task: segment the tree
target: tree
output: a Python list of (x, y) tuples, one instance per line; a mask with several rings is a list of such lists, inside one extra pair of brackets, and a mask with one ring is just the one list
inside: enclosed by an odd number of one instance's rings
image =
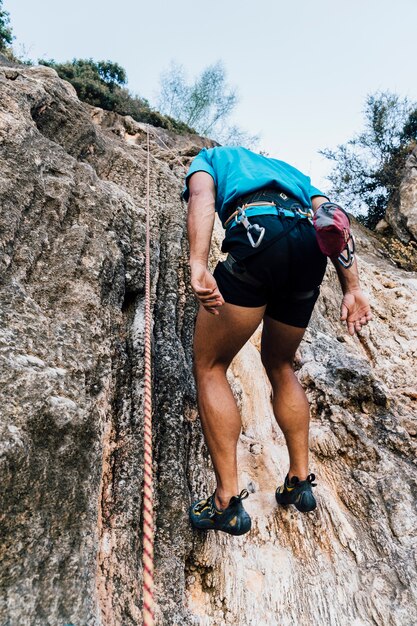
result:
[(12, 42), (14, 37), (13, 38), (12, 30), (10, 26), (10, 16), (8, 12), (3, 9), (3, 0), (0, 0), (0, 51), (4, 51)]
[(388, 91), (378, 92), (367, 97), (364, 111), (365, 125), (364, 131), (343, 145), (339, 145), (336, 150), (325, 149), (319, 152), (335, 163), (329, 178), (333, 186), (333, 192), (342, 199), (350, 210), (368, 227), (374, 228), (379, 220), (383, 218), (388, 204), (396, 199), (406, 159), (415, 144), (417, 137), (417, 105)]
[(100, 61), (95, 64), (97, 69), (97, 73), (102, 80), (112, 88), (116, 86), (120, 87), (126, 85), (127, 81), (127, 77), (126, 72), (121, 66), (116, 63), (109, 61)]
[(127, 81), (125, 70), (116, 63), (108, 61), (100, 61), (96, 62), (91, 59), (74, 59), (70, 62), (62, 63), (57, 63), (52, 60), (39, 60), (39, 63), (54, 68), (62, 79), (72, 83), (75, 88), (80, 99), (94, 106), (100, 106), (109, 110), (113, 110), (118, 91)]
[(237, 90), (227, 84), (225, 68), (222, 63), (218, 61), (204, 69), (198, 77), (192, 83), (188, 83), (185, 71), (182, 65), (172, 62), (170, 68), (161, 74), (160, 89), (157, 106), (160, 111), (175, 118), (192, 127), (199, 133), (206, 136), (208, 135), (222, 143), (234, 144), (255, 144), (259, 137), (249, 135), (237, 127), (228, 125), (228, 120), (238, 101)]
[(114, 111), (122, 115), (130, 115), (137, 121), (149, 123), (156, 126), (174, 130), (178, 132), (190, 131), (191, 129), (173, 119), (165, 117), (157, 112), (152, 110), (147, 100), (138, 96), (131, 94), (125, 86), (127, 82), (126, 71), (119, 64), (109, 61), (95, 61), (91, 59), (74, 59), (70, 62), (58, 63), (53, 60), (39, 60), (39, 63), (55, 69), (60, 77), (72, 84), (76, 90), (78, 97), (83, 101), (93, 106), (97, 106), (107, 110)]

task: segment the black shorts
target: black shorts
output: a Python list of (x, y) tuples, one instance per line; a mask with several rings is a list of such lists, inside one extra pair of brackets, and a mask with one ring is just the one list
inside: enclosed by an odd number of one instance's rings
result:
[[(306, 328), (308, 324), (320, 291), (320, 286), (326, 270), (327, 258), (319, 249), (314, 228), (307, 219), (300, 219), (297, 224), (287, 235), (263, 250), (261, 244), (259, 253), (245, 260), (245, 256), (254, 250), (247, 239), (246, 230), (242, 225), (236, 225), (227, 234), (222, 246), (223, 251), (228, 251), (244, 265), (250, 275), (261, 282), (261, 286), (255, 287), (241, 280), (226, 269), (220, 260), (216, 266), (213, 274), (225, 302), (246, 307), (257, 307), (267, 304), (265, 314), (278, 321), (295, 327)], [(250, 221), (266, 228), (266, 232), (263, 242), (267, 243), (272, 237), (288, 228), (293, 218), (269, 216), (252, 217)]]

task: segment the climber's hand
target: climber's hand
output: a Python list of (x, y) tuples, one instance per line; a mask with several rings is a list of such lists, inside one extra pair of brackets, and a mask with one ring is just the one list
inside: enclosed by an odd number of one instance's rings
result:
[(212, 314), (217, 315), (219, 314), (218, 308), (224, 304), (224, 300), (218, 288), (216, 281), (213, 276), (204, 264), (196, 263), (191, 264), (191, 285), (194, 292), (198, 299), (207, 311)]
[(350, 335), (353, 335), (360, 332), (363, 326), (367, 324), (372, 319), (372, 315), (368, 299), (360, 289), (345, 292), (341, 306), (341, 321), (345, 321)]

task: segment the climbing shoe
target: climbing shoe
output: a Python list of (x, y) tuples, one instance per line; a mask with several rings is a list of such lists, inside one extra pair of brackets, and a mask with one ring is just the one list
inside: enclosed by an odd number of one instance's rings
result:
[(314, 510), (317, 505), (315, 498), (312, 491), (312, 486), (316, 486), (314, 474), (309, 474), (305, 480), (300, 481), (298, 477), (294, 476), (293, 475), (289, 481), (287, 474), (283, 485), (277, 488), (275, 495), (278, 504), (285, 506), (293, 503), (297, 509), (302, 512), (308, 512)]
[(243, 489), (238, 496), (234, 496), (230, 499), (228, 507), (222, 510), (218, 509), (215, 503), (214, 496), (214, 492), (208, 499), (203, 499), (193, 503), (189, 510), (189, 516), (191, 523), (195, 528), (203, 530), (219, 530), (232, 535), (241, 535), (248, 532), (251, 528), (251, 518), (243, 507), (242, 500), (249, 496), (248, 490)]

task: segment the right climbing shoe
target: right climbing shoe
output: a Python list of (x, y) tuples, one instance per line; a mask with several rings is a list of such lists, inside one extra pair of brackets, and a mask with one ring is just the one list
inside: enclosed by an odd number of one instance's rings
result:
[(243, 489), (238, 496), (234, 496), (230, 499), (228, 507), (222, 510), (217, 508), (214, 498), (214, 493), (206, 499), (199, 500), (191, 505), (189, 511), (189, 517), (192, 525), (196, 528), (202, 530), (219, 530), (232, 535), (241, 535), (248, 532), (251, 528), (251, 518), (245, 510), (241, 501), (249, 496), (248, 490)]
[(288, 473), (283, 484), (277, 489), (275, 495), (278, 504), (285, 506), (293, 503), (297, 509), (302, 512), (308, 512), (314, 510), (317, 505), (315, 498), (312, 491), (312, 486), (316, 486), (314, 474), (309, 474), (306, 479), (301, 482), (297, 476), (292, 476), (290, 480), (288, 478)]

